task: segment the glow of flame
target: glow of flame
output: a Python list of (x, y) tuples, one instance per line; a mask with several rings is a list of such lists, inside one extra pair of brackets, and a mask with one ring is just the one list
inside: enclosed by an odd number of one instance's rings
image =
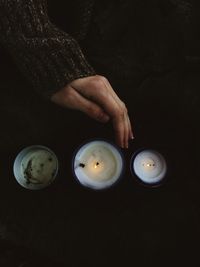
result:
[(99, 163), (97, 162), (94, 167), (96, 169), (99, 165)]

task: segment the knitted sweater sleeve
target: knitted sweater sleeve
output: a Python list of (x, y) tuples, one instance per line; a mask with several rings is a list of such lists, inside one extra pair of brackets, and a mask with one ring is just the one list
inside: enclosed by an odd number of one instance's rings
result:
[(47, 5), (46, 0), (0, 0), (0, 44), (4, 46), (10, 53), (17, 65), (24, 75), (32, 84), (34, 88), (38, 90), (47, 97), (49, 97), (55, 92), (63, 87), (68, 83), (78, 78), (90, 76), (95, 74), (95, 72), (89, 64), (83, 54), (76, 40), (66, 33), (62, 31), (50, 22), (47, 11)]

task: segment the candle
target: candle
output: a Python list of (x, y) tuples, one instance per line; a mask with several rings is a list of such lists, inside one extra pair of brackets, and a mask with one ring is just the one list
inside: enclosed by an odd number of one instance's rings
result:
[(86, 143), (82, 146), (77, 152), (74, 157), (72, 166), (73, 168), (73, 172), (75, 176), (81, 184), (87, 187), (94, 189), (103, 189), (111, 186), (121, 177), (123, 170), (123, 165), (124, 165), (122, 156), (119, 149), (118, 149), (112, 144), (102, 140), (97, 140)]
[(166, 162), (164, 158), (159, 152), (152, 150), (144, 150), (140, 152), (137, 155), (132, 157), (131, 164), (131, 169), (133, 174), (137, 176), (138, 179), (142, 182), (146, 184), (153, 185), (157, 185), (161, 183), (165, 177), (166, 175), (167, 170), (167, 166)]
[(19, 184), (28, 189), (41, 189), (49, 185), (55, 178), (57, 174), (58, 168), (58, 161), (56, 155), (49, 148), (42, 146), (31, 146), (22, 150), (17, 156), (14, 163), (14, 173), (15, 177)]

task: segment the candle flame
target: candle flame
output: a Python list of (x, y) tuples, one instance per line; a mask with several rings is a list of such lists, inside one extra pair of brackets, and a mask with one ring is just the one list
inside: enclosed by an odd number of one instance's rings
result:
[(99, 163), (100, 162), (96, 162), (95, 166), (93, 167), (96, 169), (98, 167)]
[[(147, 163), (146, 166), (149, 167), (154, 167), (155, 165), (155, 163), (150, 164), (152, 163)], [(145, 164), (142, 165), (145, 166)]]

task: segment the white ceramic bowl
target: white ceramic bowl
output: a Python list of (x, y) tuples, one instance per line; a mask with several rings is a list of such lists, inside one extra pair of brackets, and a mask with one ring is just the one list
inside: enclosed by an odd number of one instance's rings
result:
[[(124, 169), (124, 160), (121, 151), (116, 146), (105, 140), (98, 139), (96, 140), (89, 141), (78, 148), (74, 155), (72, 162), (72, 171), (74, 176), (82, 185), (91, 189), (98, 190), (106, 189), (112, 186), (117, 183), (122, 176)], [(97, 162), (98, 166), (92, 166)], [(96, 168), (96, 170), (93, 169)]]
[(39, 145), (34, 145), (25, 148), (19, 153), (15, 159), (14, 163), (13, 168), (14, 175), (18, 183), (22, 186), (27, 189), (33, 190), (37, 190), (42, 189), (50, 185), (55, 179), (57, 175), (58, 171), (58, 160), (54, 152), (47, 147)]
[(161, 184), (163, 184), (162, 183), (166, 177), (167, 169), (167, 164), (165, 158), (158, 151), (145, 149), (147, 150), (142, 150), (137, 153), (134, 154), (131, 160), (131, 171), (133, 175), (134, 176), (142, 183), (151, 186), (157, 186)]

